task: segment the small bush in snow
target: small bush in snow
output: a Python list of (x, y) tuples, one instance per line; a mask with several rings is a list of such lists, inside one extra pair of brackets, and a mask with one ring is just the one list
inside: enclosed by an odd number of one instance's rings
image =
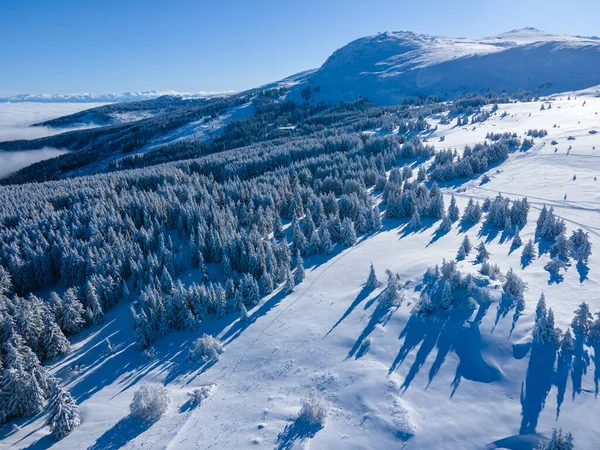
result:
[(329, 406), (327, 402), (314, 396), (311, 396), (303, 401), (301, 410), (298, 416), (299, 420), (315, 426), (324, 426), (326, 418), (329, 412)]
[(205, 334), (197, 339), (194, 343), (189, 355), (190, 359), (203, 362), (203, 363), (212, 360), (219, 360), (219, 355), (224, 352), (221, 342), (216, 338), (207, 334)]
[(146, 349), (142, 352), (142, 356), (144, 360), (148, 362), (154, 360), (156, 357), (156, 351), (154, 347), (151, 347)]
[(149, 383), (141, 386), (139, 390), (135, 393), (132, 401), (130, 405), (130, 411), (132, 416), (145, 420), (156, 420), (165, 413), (170, 401), (170, 397), (167, 388), (159, 384), (153, 383)]
[(540, 443), (538, 450), (570, 450), (574, 449), (573, 437), (571, 433), (563, 433), (562, 429), (557, 430), (553, 429), (552, 437), (549, 441)]
[(187, 394), (190, 398), (190, 402), (197, 406), (201, 405), (202, 402), (209, 396), (212, 385), (204, 385), (199, 388), (195, 389)]

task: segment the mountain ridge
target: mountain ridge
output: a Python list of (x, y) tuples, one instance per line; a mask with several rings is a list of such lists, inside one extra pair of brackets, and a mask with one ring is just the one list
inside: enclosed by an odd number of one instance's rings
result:
[(80, 93), (56, 94), (22, 94), (0, 98), (0, 103), (6, 103), (10, 102), (17, 103), (29, 102), (52, 103), (58, 102), (89, 103), (110, 103), (133, 102), (148, 100), (152, 100), (157, 98), (167, 96), (180, 97), (184, 99), (196, 99), (231, 94), (235, 91), (218, 91), (181, 92), (173, 90), (162, 91), (154, 90), (152, 91), (141, 91), (118, 93), (95, 94), (86, 92)]
[(523, 28), (488, 37), (470, 38), (420, 34), (408, 31), (388, 32), (360, 38), (335, 51), (316, 72), (309, 77), (307, 83), (296, 85), (294, 100), (300, 98), (302, 89), (312, 88), (314, 101), (347, 101), (359, 97), (366, 97), (379, 106), (401, 102), (406, 96), (433, 95), (449, 98), (469, 92), (505, 91), (511, 93), (521, 89), (543, 94), (577, 90), (600, 84), (600, 40), (595, 37), (581, 37), (550, 33), (530, 28)]

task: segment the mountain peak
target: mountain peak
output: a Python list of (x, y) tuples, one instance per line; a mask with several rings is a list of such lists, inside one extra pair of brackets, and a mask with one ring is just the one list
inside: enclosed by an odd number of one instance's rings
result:
[[(468, 92), (506, 91), (511, 92), (523, 89), (545, 93), (583, 89), (600, 83), (600, 40), (550, 33), (528, 26), (494, 36), (480, 38), (450, 37), (416, 33), (409, 31), (386, 32), (358, 39), (334, 52), (317, 72), (307, 80), (308, 85), (320, 86), (313, 100), (338, 101), (352, 101), (359, 97), (367, 97), (376, 104), (394, 104), (406, 96), (421, 95), (436, 95), (449, 98)], [(298, 92), (304, 86), (298, 85)], [(536, 66), (535, 72), (529, 69)]]

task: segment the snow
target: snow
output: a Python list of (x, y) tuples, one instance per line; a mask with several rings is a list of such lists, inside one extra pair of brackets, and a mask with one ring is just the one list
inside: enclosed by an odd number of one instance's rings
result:
[(540, 90), (544, 93), (580, 89), (600, 83), (600, 39), (553, 34), (529, 28), (489, 37), (477, 38), (460, 38), (418, 34), (410, 32), (388, 32), (359, 39), (334, 52), (319, 70), (309, 76), (308, 81), (297, 85), (292, 98), (300, 97), (300, 90), (308, 85), (312, 88), (319, 87), (319, 92), (313, 92), (313, 100), (337, 101), (342, 100), (351, 101), (359, 96), (367, 97), (375, 104), (394, 104), (407, 95), (439, 95), (450, 98), (465, 92), (486, 92), (490, 90), (515, 92), (519, 89)]
[(159, 137), (153, 139), (145, 146), (135, 153), (142, 153), (159, 147), (168, 144), (181, 141), (194, 140), (198, 140), (208, 142), (213, 138), (220, 133), (224, 126), (232, 120), (246, 118), (251, 116), (253, 112), (253, 106), (251, 101), (242, 105), (231, 108), (224, 113), (215, 118), (209, 118), (209, 120), (202, 119), (186, 124)]
[[(461, 148), (484, 141), (487, 132), (515, 132), (521, 136), (534, 127), (549, 131), (526, 152), (517, 152), (490, 172), (491, 182), (481, 185), (479, 180), (444, 186), (447, 206), (453, 192), (462, 212), (469, 198), (482, 200), (499, 192), (512, 198), (528, 197), (531, 205), (528, 223), (520, 233), (524, 242), (532, 238), (539, 209), (546, 203), (567, 221), (568, 233), (580, 227), (589, 233), (594, 249), (585, 281), (573, 264), (559, 284), (549, 282), (549, 274), (543, 268), (549, 259), (547, 253), (522, 270), (519, 250), (511, 252), (509, 243), (501, 243), (501, 233), (480, 236), (481, 224), (464, 231), (455, 224), (449, 234), (435, 239), (438, 223), (424, 218), (422, 230), (410, 232), (406, 221), (384, 220), (384, 229), (333, 255), (305, 258), (306, 278), (289, 296), (276, 291), (251, 310), (249, 322), (239, 322), (234, 312), (219, 320), (210, 320), (194, 332), (173, 333), (155, 342), (155, 356), (148, 359), (134, 347), (127, 304), (107, 312), (105, 324), (87, 330), (75, 339), (73, 353), (50, 364), (81, 406), (82, 426), (57, 444), (48, 439), (42, 416), (18, 422), (21, 430), (3, 431), (0, 447), (11, 448), (101, 449), (126, 447), (132, 449), (245, 448), (286, 449), (295, 447), (360, 449), (389, 448), (536, 448), (540, 436), (549, 437), (553, 426), (573, 432), (577, 449), (597, 448), (600, 436), (597, 426), (600, 410), (594, 378), (597, 362), (591, 357), (569, 375), (562, 405), (553, 368), (530, 365), (530, 346), (536, 301), (543, 291), (561, 329), (566, 330), (580, 301), (587, 300), (593, 313), (599, 310), (600, 227), (598, 221), (600, 190), (595, 178), (599, 170), (600, 134), (588, 133), (599, 128), (600, 100), (594, 91), (572, 92), (545, 99), (553, 108), (540, 111), (542, 102), (504, 104), (485, 122), (466, 126), (440, 125), (426, 137), (437, 148)], [(474, 246), (484, 240), (494, 262), (505, 272), (510, 268), (527, 283), (525, 311), (513, 327), (512, 312), (503, 317), (496, 302), (476, 312), (468, 325), (420, 321), (411, 315), (426, 268), (454, 257), (466, 232)], [(170, 390), (171, 404), (161, 419), (145, 423), (129, 416), (129, 405), (137, 389), (146, 382), (161, 382)], [(385, 285), (371, 292), (363, 288), (372, 261), (381, 282), (386, 268), (398, 273), (405, 286), (406, 300), (398, 308), (384, 309), (377, 300)], [(217, 361), (205, 363), (190, 361), (187, 356), (194, 340), (204, 333), (218, 336), (226, 348)], [(323, 428), (305, 426), (296, 420), (304, 399), (313, 393), (331, 406)], [(197, 406), (190, 404), (188, 392), (210, 385), (210, 394)], [(477, 273), (472, 254), (457, 266), (462, 273)], [(536, 433), (520, 435), (520, 429), (537, 421)], [(186, 285), (198, 278), (194, 269), (182, 275)], [(109, 356), (104, 353), (107, 336), (115, 348)], [(205, 133), (200, 124), (186, 135)], [(66, 372), (78, 364), (80, 369), (69, 377)]]

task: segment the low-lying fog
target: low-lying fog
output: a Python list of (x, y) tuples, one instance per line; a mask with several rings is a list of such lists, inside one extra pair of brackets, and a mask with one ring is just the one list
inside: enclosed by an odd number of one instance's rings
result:
[[(30, 125), (95, 107), (103, 105), (102, 103), (48, 103), (26, 102), (24, 103), (0, 103), (0, 142), (21, 139), (34, 139), (52, 135), (67, 131), (63, 129), (44, 127), (31, 127)], [(42, 148), (44, 149), (14, 152), (6, 152), (0, 151), (0, 178), (36, 162), (66, 153), (67, 151), (53, 148)]]

